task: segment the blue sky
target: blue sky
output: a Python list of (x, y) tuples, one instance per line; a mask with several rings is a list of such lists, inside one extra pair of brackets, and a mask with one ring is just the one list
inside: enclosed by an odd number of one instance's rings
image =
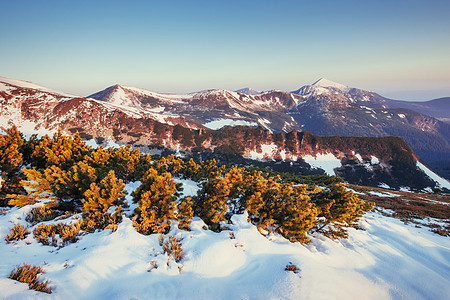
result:
[(423, 100), (450, 95), (450, 0), (410, 1), (264, 1), (177, 1), (45, 1), (1, 0), (0, 25), (2, 36), (0, 47), (0, 75), (34, 82), (51, 88), (82, 95), (87, 95), (117, 83), (162, 92), (187, 92), (213, 88), (236, 89), (249, 86), (260, 90), (271, 89), (293, 90), (303, 85), (311, 83), (322, 77), (351, 86), (373, 90), (391, 98)]

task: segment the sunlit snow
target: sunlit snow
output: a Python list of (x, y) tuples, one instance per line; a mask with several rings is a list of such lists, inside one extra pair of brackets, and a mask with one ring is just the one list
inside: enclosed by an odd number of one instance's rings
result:
[[(19, 87), (33, 89), (60, 95), (66, 97), (70, 97), (70, 98), (74, 97), (78, 97), (78, 96), (71, 94), (66, 93), (52, 90), (48, 88), (40, 86), (36, 84), (26, 81), (19, 80), (6, 77), (0, 76), (0, 82), (4, 82), (12, 85), (19, 86)], [(3, 84), (2, 84), (0, 88), (0, 90), (3, 90), (8, 87)]]
[(437, 182), (441, 187), (446, 188), (450, 190), (450, 182), (447, 180), (439, 176), (435, 173), (429, 169), (424, 165), (421, 162), (417, 161), (417, 167), (418, 167), (429, 177), (433, 180)]
[[(426, 228), (417, 228), (413, 225), (405, 225), (402, 221), (371, 212), (360, 220), (360, 230), (349, 229), (349, 239), (331, 240), (321, 235), (312, 236), (312, 243), (305, 245), (290, 242), (277, 235), (262, 236), (255, 226), (247, 222), (247, 214), (232, 217), (232, 224), (226, 224), (230, 229), (217, 233), (204, 229), (202, 219), (194, 218), (190, 232), (172, 228), (170, 234), (181, 238), (185, 256), (178, 264), (163, 253), (156, 234), (147, 236), (139, 234), (134, 228), (130, 219), (126, 216), (115, 232), (108, 230), (82, 236), (79, 241), (60, 249), (39, 244), (30, 234), (26, 239), (15, 244), (8, 244), (2, 239), (0, 246), (2, 257), (0, 264), (0, 294), (3, 299), (209, 299), (421, 299), (441, 299), (450, 293), (448, 281), (450, 274), (450, 239), (432, 233)], [(11, 269), (25, 262), (42, 266), (46, 272), (42, 277), (50, 280), (50, 286), (54, 287), (53, 293), (49, 295), (29, 290), (27, 285), (7, 278)], [(12, 208), (0, 217), (0, 235), (5, 236), (16, 221), (25, 224), (24, 217), (29, 208)], [(285, 266), (291, 263), (296, 264), (301, 271), (297, 274), (285, 271)]]
[(341, 162), (342, 161), (337, 158), (331, 153), (322, 154), (320, 153), (314, 156), (310, 155), (306, 155), (302, 157), (304, 161), (310, 165), (314, 168), (318, 168), (322, 169), (329, 175), (335, 175), (334, 169), (342, 166)]
[(223, 119), (218, 119), (214, 120), (204, 124), (204, 126), (210, 129), (216, 130), (221, 128), (225, 126), (236, 126), (240, 125), (245, 126), (257, 126), (257, 123), (247, 121), (243, 120)]

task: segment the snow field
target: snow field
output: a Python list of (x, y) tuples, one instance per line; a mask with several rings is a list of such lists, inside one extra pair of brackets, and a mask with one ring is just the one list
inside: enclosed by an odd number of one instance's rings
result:
[[(204, 229), (204, 222), (196, 217), (191, 225), (191, 231), (178, 230), (174, 225), (169, 234), (181, 238), (185, 256), (179, 264), (163, 253), (156, 234), (145, 236), (135, 231), (129, 218), (125, 217), (115, 233), (109, 230), (81, 236), (78, 242), (59, 249), (54, 247), (41, 245), (30, 234), (26, 240), (8, 244), (3, 238), (17, 221), (26, 226), (25, 217), (31, 207), (9, 209), (7, 213), (0, 216), (0, 249), (2, 256), (0, 267), (0, 296), (5, 299), (213, 299), (441, 299), (450, 293), (450, 239), (430, 233), (427, 228), (417, 228), (377, 213), (369, 213), (362, 218), (360, 226), (363, 230), (349, 229), (349, 239), (331, 240), (319, 234), (311, 235), (312, 243), (305, 245), (292, 243), (277, 235), (262, 236), (255, 226), (247, 222), (247, 214), (232, 216), (232, 224), (226, 224), (230, 229), (217, 233)], [(54, 292), (49, 295), (29, 290), (27, 285), (7, 278), (11, 269), (25, 262), (42, 266), (47, 272), (40, 277), (49, 279)], [(298, 274), (285, 271), (285, 266), (290, 263), (296, 264), (301, 270)], [(192, 187), (184, 189), (185, 195), (191, 194), (197, 188), (192, 182), (184, 181)], [(135, 183), (126, 187), (131, 190), (139, 185)]]

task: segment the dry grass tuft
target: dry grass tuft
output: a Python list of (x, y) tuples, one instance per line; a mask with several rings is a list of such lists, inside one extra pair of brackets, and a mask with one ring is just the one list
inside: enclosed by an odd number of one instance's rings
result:
[(174, 236), (170, 236), (163, 244), (163, 252), (166, 253), (173, 258), (176, 262), (180, 262), (184, 256), (184, 250), (182, 249), (181, 242), (182, 239), (179, 239)]
[(47, 286), (49, 282), (49, 280), (41, 281), (38, 276), (40, 274), (45, 273), (41, 267), (33, 265), (26, 264), (22, 264), (24, 265), (15, 268), (10, 272), (9, 278), (16, 280), (20, 282), (28, 283), (30, 289), (42, 292), (48, 293), (52, 293), (52, 288)]
[(15, 224), (13, 228), (11, 229), (10, 234), (5, 236), (5, 241), (6, 239), (7, 243), (11, 243), (12, 241), (16, 241), (21, 240), (26, 238), (26, 237), (29, 233), (28, 228), (24, 226), (19, 224)]
[(291, 271), (296, 274), (300, 272), (300, 268), (298, 268), (295, 264), (289, 263), (287, 266), (286, 264), (285, 271)]
[(44, 245), (48, 245), (57, 246), (59, 245), (64, 246), (70, 243), (74, 243), (78, 240), (78, 236), (80, 229), (80, 223), (69, 225), (62, 223), (55, 224), (49, 224), (51, 225), (41, 224), (34, 229), (33, 233), (36, 239)]

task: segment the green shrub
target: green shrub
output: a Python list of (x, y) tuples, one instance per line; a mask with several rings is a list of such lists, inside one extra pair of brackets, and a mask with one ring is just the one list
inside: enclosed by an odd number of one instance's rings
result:
[(334, 184), (323, 190), (311, 195), (311, 200), (317, 208), (319, 213), (318, 216), (319, 218), (315, 226), (315, 230), (320, 232), (332, 238), (347, 237), (347, 227), (356, 227), (359, 219), (364, 213), (373, 209), (373, 203), (369, 202), (365, 202), (356, 195), (352, 191), (348, 190), (345, 184), (340, 183), (338, 184)]
[(242, 191), (241, 185), (242, 186), (244, 179), (244, 169), (235, 167), (234, 167), (224, 174), (216, 174), (208, 179), (204, 184), (202, 189), (195, 198), (196, 210), (205, 223), (208, 224), (210, 229), (216, 231), (220, 231), (220, 222), (226, 220), (225, 216), (229, 208), (229, 203), (232, 204), (232, 211), (238, 211), (238, 201), (234, 200), (240, 196)]
[(29, 233), (28, 228), (24, 226), (19, 224), (15, 224), (13, 228), (11, 229), (10, 234), (5, 236), (5, 240), (9, 243), (13, 241), (16, 241), (21, 240), (26, 238), (26, 237)]
[(13, 172), (22, 164), (22, 156), (21, 150), (24, 140), (21, 133), (17, 130), (16, 125), (12, 127), (7, 129), (5, 135), (0, 134), (0, 175), (1, 173), (5, 174)]
[(193, 217), (193, 202), (191, 197), (186, 197), (182, 199), (181, 200), (179, 204), (178, 202), (177, 209), (176, 218), (179, 222), (179, 223), (178, 227), (181, 229), (188, 230)]
[(138, 206), (135, 211), (136, 216), (133, 223), (137, 231), (143, 234), (160, 233), (167, 233), (170, 227), (171, 221), (175, 219), (175, 212), (177, 192), (177, 185), (173, 180), (171, 174), (166, 172), (159, 176), (155, 169), (150, 168), (143, 177), (141, 186), (133, 193), (133, 201), (138, 204)]
[(52, 288), (47, 286), (49, 282), (49, 280), (41, 281), (38, 275), (45, 273), (41, 267), (33, 265), (33, 266), (28, 264), (24, 264), (15, 268), (10, 272), (9, 278), (21, 282), (28, 283), (30, 289), (42, 292), (48, 293), (52, 293)]

